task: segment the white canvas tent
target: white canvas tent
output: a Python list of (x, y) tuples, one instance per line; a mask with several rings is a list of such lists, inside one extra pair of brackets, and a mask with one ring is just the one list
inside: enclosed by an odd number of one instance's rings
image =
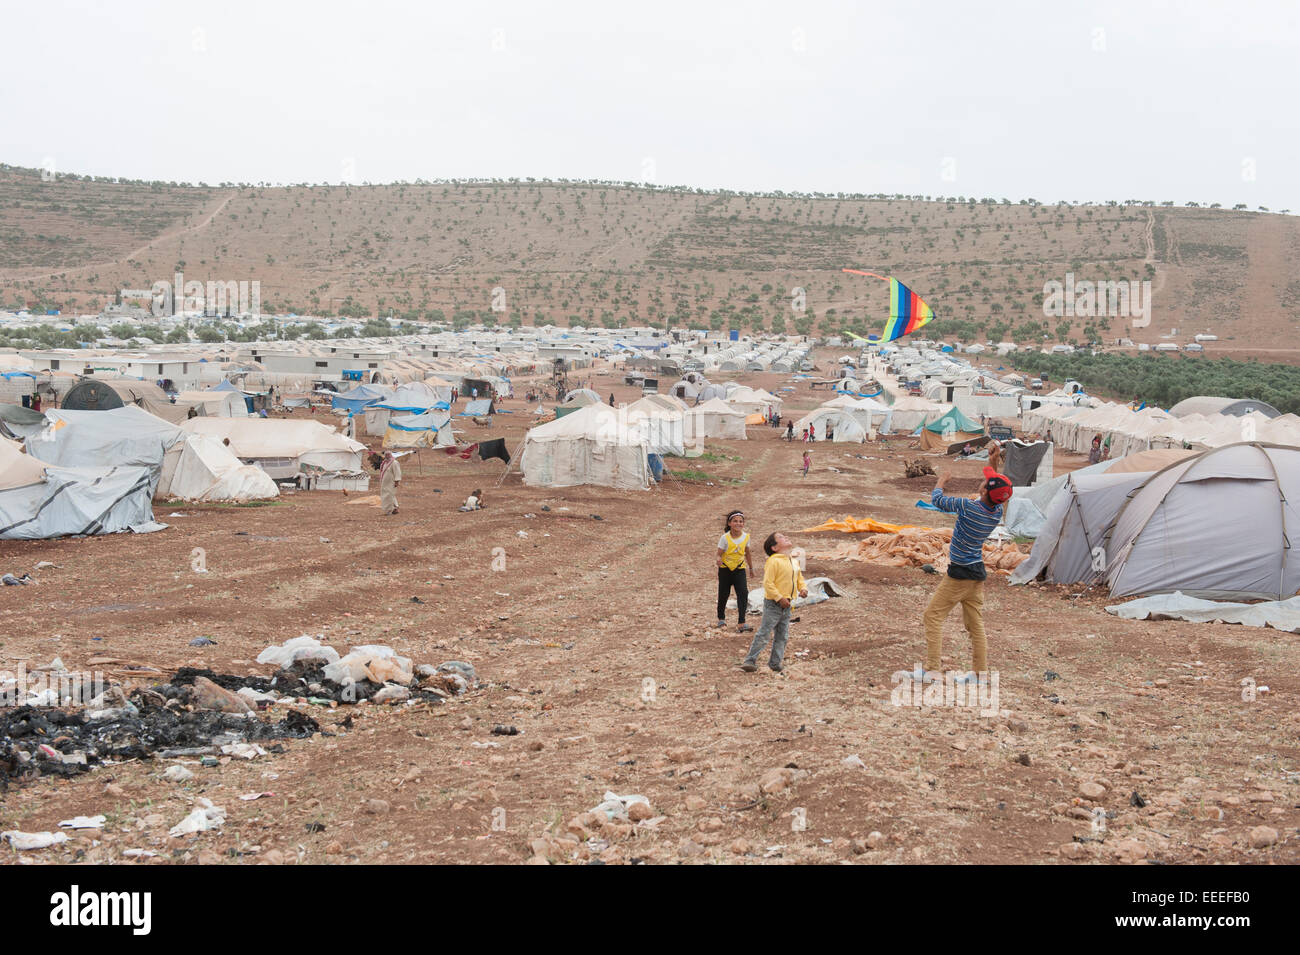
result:
[(176, 400), (177, 406), (202, 408), (202, 414), (209, 416), (244, 418), (248, 417), (247, 405), (243, 393), (239, 391), (219, 390), (187, 391), (178, 394)]
[(165, 499), (173, 498), (190, 501), (241, 501), (271, 499), (278, 496), (278, 488), (269, 475), (259, 467), (242, 463), (221, 441), (206, 435), (188, 434), (183, 442), (173, 448), (166, 456), (156, 496)]
[(528, 430), (519, 464), (525, 483), (531, 486), (562, 487), (590, 484), (625, 489), (648, 489), (651, 477), (647, 456), (651, 452), (643, 432), (620, 419), (615, 410), (600, 404), (594, 404), (552, 421)]
[(746, 439), (746, 413), (733, 407), (717, 398), (712, 398), (698, 406), (690, 409), (684, 414), (684, 437), (688, 442), (706, 438), (733, 439)]
[(815, 441), (825, 441), (828, 431), (833, 432), (833, 442), (863, 443), (867, 438), (867, 432), (859, 421), (851, 413), (850, 409), (823, 406), (816, 409), (795, 423), (796, 436), (810, 426), (815, 428)]
[(231, 451), (243, 461), (257, 464), (275, 479), (294, 477), (305, 465), (328, 471), (360, 473), (365, 446), (314, 420), (278, 419), (237, 419), (200, 417), (185, 422), (181, 427), (185, 432), (210, 436), (220, 441), (229, 438)]
[(684, 422), (684, 411), (666, 409), (662, 403), (650, 400), (661, 396), (649, 396), (635, 402), (621, 411), (629, 424), (640, 429), (646, 440), (650, 453), (680, 455), (685, 455)]

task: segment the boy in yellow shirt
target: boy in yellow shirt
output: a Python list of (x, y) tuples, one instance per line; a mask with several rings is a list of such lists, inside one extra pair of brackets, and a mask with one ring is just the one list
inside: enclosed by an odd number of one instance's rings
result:
[(758, 658), (770, 638), (773, 642), (768, 666), (775, 672), (781, 672), (787, 643), (791, 604), (796, 594), (801, 597), (807, 597), (806, 583), (802, 574), (789, 555), (794, 544), (783, 533), (775, 532), (766, 539), (763, 546), (767, 558), (764, 569), (764, 607), (761, 623), (741, 668), (746, 672), (755, 672)]

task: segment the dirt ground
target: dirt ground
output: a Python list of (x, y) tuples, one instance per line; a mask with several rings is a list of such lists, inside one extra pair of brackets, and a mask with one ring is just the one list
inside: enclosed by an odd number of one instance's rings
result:
[[(920, 614), (937, 580), (917, 570), (811, 559), (807, 575), (828, 575), (852, 595), (797, 610), (784, 673), (739, 671), (749, 635), (715, 628), (714, 550), (726, 510), (744, 508), (757, 543), (778, 528), (812, 551), (838, 535), (795, 533), (835, 516), (937, 524), (952, 519), (914, 508), (929, 482), (901, 480), (906, 445), (815, 445), (811, 474), (799, 476), (799, 452), (772, 429), (750, 426), (748, 441), (709, 441), (705, 458), (668, 466), (706, 472), (647, 492), (527, 488), (498, 461), (462, 461), (431, 450), (405, 465), (395, 517), (336, 492), (292, 493), (270, 507), (158, 506), (161, 534), (0, 544), (0, 571), (33, 572), (35, 586), (0, 588), (0, 670), (62, 661), (136, 684), (150, 681), (126, 665), (271, 674), (252, 661), (263, 648), (305, 633), (320, 634), (333, 646), (385, 643), (416, 662), (471, 661), (483, 685), (442, 705), (303, 707), (334, 735), (284, 741), (285, 752), (203, 768), (193, 759), (126, 762), (66, 780), (45, 777), (0, 793), (0, 830), (44, 831), (77, 814), (106, 814), (105, 831), (76, 833), (60, 848), (0, 855), (7, 862), (127, 862), (127, 848), (156, 852), (149, 862), (496, 863), (586, 861), (823, 863), (1300, 862), (1297, 637), (1241, 627), (1121, 620), (1104, 613), (1104, 594), (989, 581), (985, 612), (998, 697), (983, 707), (897, 705), (891, 675), (921, 660)], [(609, 792), (647, 796), (656, 818), (633, 825), (577, 820)], [(204, 796), (228, 812), (222, 829), (174, 840), (167, 833)], [(486, 429), (466, 423), (467, 440), (503, 436), (515, 448), (531, 416), (518, 399)], [(969, 644), (955, 613), (944, 630), (949, 665), (969, 668)], [(785, 410), (793, 419), (828, 396), (802, 387)], [(632, 400), (620, 377), (593, 375), (592, 388)], [(488, 509), (465, 515), (455, 509), (475, 486), (484, 489)], [(161, 776), (176, 761), (197, 774), (180, 785)], [(785, 377), (756, 375), (746, 382), (777, 389)], [(194, 548), (205, 550), (207, 574), (191, 570)], [(979, 464), (966, 462), (954, 473), (974, 480)], [(518, 736), (492, 735), (497, 724), (518, 727)], [(188, 647), (196, 636), (213, 637), (216, 647)]]

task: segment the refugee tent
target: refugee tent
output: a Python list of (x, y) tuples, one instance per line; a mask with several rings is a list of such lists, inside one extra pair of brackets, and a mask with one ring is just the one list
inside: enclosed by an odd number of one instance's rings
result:
[(984, 435), (984, 428), (970, 419), (954, 406), (945, 413), (921, 428), (921, 448), (925, 450), (936, 450), (945, 449), (955, 443), (971, 441)]
[(725, 386), (721, 384), (707, 384), (701, 388), (695, 398), (696, 406), (698, 406), (716, 398), (725, 400), (727, 392)]
[(488, 397), (468, 401), (465, 407), (465, 411), (461, 413), (461, 416), (485, 416), (494, 414), (496, 409), (492, 398)]
[(893, 432), (910, 433), (920, 426), (941, 416), (945, 410), (945, 406), (925, 399), (913, 396), (902, 396), (891, 407), (893, 412), (891, 426)]
[(1288, 561), (1291, 539), (1300, 525), (1300, 448), (1260, 443), (1238, 443), (1212, 449), (1169, 466), (1149, 477), (1120, 510), (1106, 548), (1106, 573), (1112, 596), (1178, 591), (1207, 599), (1283, 599), (1294, 595), (1300, 587), (1300, 561)]
[(362, 384), (348, 392), (334, 395), (332, 399), (332, 408), (336, 410), (350, 411), (356, 414), (370, 406), (386, 400), (392, 396), (394, 390), (384, 385)]
[(1048, 508), (1044, 526), (1029, 558), (1011, 578), (1015, 584), (1039, 577), (1059, 583), (1105, 581), (1113, 596), (1180, 591), (1191, 596), (1213, 599), (1285, 599), (1300, 587), (1300, 563), (1288, 560), (1290, 538), (1300, 516), (1300, 448), (1259, 443), (1238, 443), (1188, 456), (1155, 472), (1122, 472), (1095, 477), (1075, 472)]
[(684, 412), (677, 409), (669, 409), (650, 399), (661, 397), (656, 395), (644, 397), (622, 410), (628, 423), (640, 429), (646, 439), (650, 452), (658, 455), (671, 454), (681, 456), (685, 454), (684, 429)]
[[(1046, 480), (1029, 488), (1018, 488), (1004, 509), (1004, 525), (1010, 534), (1017, 537), (1037, 538), (1042, 534), (1047, 511), (1071, 475), (1067, 474)], [(1071, 472), (1075, 476), (1090, 475), (1094, 476), (1113, 471), (1117, 473), (1145, 472), (1151, 473), (1197, 452), (1167, 449), (1140, 452), (1117, 459), (1111, 459)]]
[(174, 407), (183, 407), (186, 412), (190, 406), (202, 409), (199, 413), (207, 416), (245, 418), (249, 415), (244, 395), (240, 390), (227, 390), (185, 391), (177, 395)]
[(707, 401), (687, 411), (684, 416), (684, 436), (686, 441), (694, 441), (705, 438), (738, 439), (746, 439), (745, 427), (746, 413), (736, 409), (717, 398), (712, 398)]
[(142, 467), (62, 467), (48, 466), (26, 454), (7, 441), (0, 441), (0, 539), (44, 539), (73, 535), (92, 535), (114, 533), (153, 524), (149, 469)]
[(437, 390), (421, 382), (411, 382), (398, 387), (390, 397), (366, 407), (364, 414), (365, 433), (373, 435), (384, 435), (386, 440), (389, 420), (395, 414), (408, 416), (421, 414), (433, 408), (440, 400)]
[(428, 447), (455, 443), (449, 424), (451, 416), (445, 411), (430, 410), (420, 414), (412, 415), (396, 415), (388, 418), (382, 446), (390, 448)]
[(360, 472), (364, 445), (315, 420), (246, 418), (240, 419), (198, 417), (187, 421), (180, 426), (186, 432), (211, 436), (220, 441), (230, 438), (230, 450), (243, 461), (257, 464), (274, 479), (293, 478), (306, 466), (334, 472)]
[[(143, 467), (149, 469), (152, 491), (158, 487), (166, 452), (184, 440), (184, 431), (132, 404), (124, 407), (100, 411), (52, 409), (46, 413), (47, 427), (25, 439), (28, 453), (45, 463), (65, 467)], [(228, 421), (233, 420), (197, 418), (192, 421)]]
[(700, 388), (693, 382), (687, 379), (683, 379), (670, 387), (668, 393), (676, 397), (684, 399), (693, 399), (700, 393)]
[(519, 464), (525, 483), (531, 486), (562, 487), (590, 484), (625, 489), (645, 489), (649, 486), (650, 470), (647, 458), (650, 448), (642, 431), (620, 420), (617, 411), (602, 404), (593, 404), (550, 422), (534, 427), (527, 432), (523, 451)]
[(600, 395), (593, 390), (588, 388), (580, 388), (568, 392), (565, 396), (565, 405), (580, 397), (583, 399), (582, 405), (594, 403), (601, 403), (603, 400)]
[(577, 392), (572, 392), (565, 402), (555, 407), (555, 414), (557, 418), (561, 418), (586, 407), (602, 403), (599, 398), (594, 396), (594, 393), (584, 389)]
[(147, 398), (159, 403), (169, 403), (165, 392), (154, 384), (135, 379), (111, 378), (106, 379), (87, 377), (78, 382), (62, 397), (61, 408), (69, 410), (108, 410), (130, 405), (137, 405)]
[(279, 496), (278, 488), (269, 475), (259, 467), (242, 463), (220, 440), (207, 435), (187, 434), (183, 443), (166, 456), (156, 496), (162, 499), (179, 499), (189, 501), (240, 501), (270, 499)]
[(867, 432), (848, 408), (840, 408), (823, 405), (795, 423), (795, 431), (797, 435), (811, 426), (815, 428), (815, 441), (826, 441), (828, 432), (833, 434), (833, 441), (837, 443), (844, 442), (860, 443), (866, 440)]
[(45, 426), (46, 420), (43, 413), (21, 405), (11, 404), (0, 404), (0, 436), (10, 436), (20, 439), (39, 431)]

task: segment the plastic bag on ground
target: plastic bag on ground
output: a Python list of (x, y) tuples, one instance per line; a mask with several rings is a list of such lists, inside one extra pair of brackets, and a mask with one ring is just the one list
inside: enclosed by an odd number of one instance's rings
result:
[(334, 648), (322, 645), (317, 638), (307, 635), (303, 635), (286, 641), (282, 645), (265, 648), (256, 658), (257, 662), (263, 664), (274, 664), (282, 668), (287, 667), (300, 660), (314, 660), (329, 664), (339, 661), (339, 654)]
[(170, 830), (170, 835), (175, 838), (191, 833), (205, 831), (223, 826), (225, 819), (225, 809), (214, 806), (208, 799), (199, 799), (199, 806)]
[(377, 683), (397, 683), (408, 686), (414, 679), (413, 663), (409, 658), (398, 656), (390, 647), (371, 645), (354, 648), (345, 656), (323, 668), (322, 673), (325, 678), (341, 685), (368, 680)]

